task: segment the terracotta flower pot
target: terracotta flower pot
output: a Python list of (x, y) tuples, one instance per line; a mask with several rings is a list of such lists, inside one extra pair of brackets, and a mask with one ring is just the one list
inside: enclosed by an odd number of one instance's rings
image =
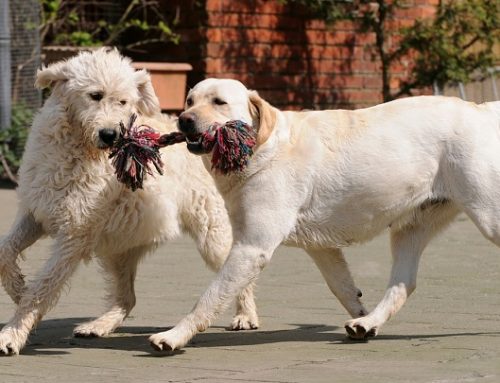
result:
[(187, 73), (192, 70), (192, 65), (185, 63), (144, 62), (133, 62), (133, 67), (137, 69), (145, 69), (150, 73), (153, 87), (159, 99), (160, 103), (161, 109), (165, 111), (174, 112), (182, 110), (184, 106), (186, 91)]

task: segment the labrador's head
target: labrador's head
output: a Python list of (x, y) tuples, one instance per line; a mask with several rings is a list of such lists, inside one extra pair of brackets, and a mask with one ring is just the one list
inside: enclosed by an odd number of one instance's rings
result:
[(201, 134), (210, 128), (214, 123), (223, 124), (230, 120), (240, 120), (253, 126), (257, 131), (257, 145), (261, 145), (266, 142), (272, 132), (276, 119), (276, 110), (260, 97), (256, 91), (248, 90), (241, 82), (230, 79), (207, 79), (197, 84), (187, 95), (184, 112), (179, 117), (179, 129), (187, 136), (188, 148), (192, 153), (203, 154), (201, 142)]

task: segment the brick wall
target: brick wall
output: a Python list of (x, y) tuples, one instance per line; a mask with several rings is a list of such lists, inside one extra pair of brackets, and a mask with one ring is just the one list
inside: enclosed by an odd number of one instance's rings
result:
[[(178, 2), (181, 18), (178, 29), (182, 36), (176, 58), (185, 60), (193, 65), (194, 70), (189, 79), (190, 87), (205, 77), (226, 77), (238, 79), (252, 89), (258, 90), (261, 95), (278, 107), (289, 109), (312, 108), (316, 109), (333, 108), (353, 108), (373, 105), (382, 101), (381, 90), (380, 64), (374, 54), (375, 37), (373, 33), (360, 33), (351, 22), (343, 21), (327, 27), (324, 22), (305, 17), (304, 8), (291, 4), (286, 5), (275, 0), (207, 0), (203, 2), (187, 0)], [(392, 27), (410, 26), (415, 19), (432, 16), (437, 0), (406, 0), (406, 5), (391, 22)], [(406, 75), (409, 63), (402, 62), (393, 67), (392, 71), (397, 74), (390, 85), (397, 88), (399, 79)]]

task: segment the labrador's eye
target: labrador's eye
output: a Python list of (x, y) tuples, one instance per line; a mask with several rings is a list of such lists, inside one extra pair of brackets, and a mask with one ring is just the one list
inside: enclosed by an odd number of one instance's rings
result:
[(121, 100), (120, 103), (123, 107), (124, 106), (127, 104), (127, 101), (125, 100)]
[(101, 92), (92, 92), (94, 93), (90, 93), (89, 96), (91, 99), (98, 102), (98, 101), (102, 100), (103, 96), (103, 93)]
[(192, 98), (188, 98), (186, 101), (186, 105), (189, 107), (193, 105), (193, 101)]
[(219, 98), (216, 98), (212, 101), (217, 105), (225, 105), (228, 103), (223, 100)]

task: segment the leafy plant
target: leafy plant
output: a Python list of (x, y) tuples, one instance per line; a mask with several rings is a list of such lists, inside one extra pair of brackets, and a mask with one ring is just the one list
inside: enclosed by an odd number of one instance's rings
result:
[(42, 20), (40, 30), (42, 42), (46, 45), (97, 46), (115, 45), (124, 50), (137, 50), (141, 46), (153, 43), (179, 43), (179, 36), (172, 29), (178, 22), (178, 14), (173, 15), (170, 21), (166, 20), (157, 0), (135, 0), (108, 2), (65, 0), (40, 0), (42, 7)]
[(495, 45), (500, 42), (500, 5), (498, 1), (483, 0), (440, 2), (437, 9), (436, 16), (433, 20), (418, 20), (413, 27), (403, 31), (404, 38), (401, 43), (400, 48), (401, 54), (413, 53), (414, 59), (414, 66), (409, 81), (404, 82), (400, 92), (405, 93), (405, 89), (430, 85), (436, 82), (440, 88), (450, 82), (469, 82), (475, 74), (479, 72), (486, 73), (500, 58), (495, 55)]
[(9, 178), (12, 182), (17, 183), (17, 179), (16, 174), (19, 168), (24, 149), (33, 117), (33, 111), (22, 104), (17, 104), (12, 107), (11, 122), (9, 127), (0, 130), (0, 178)]
[[(382, 90), (383, 101), (388, 101), (403, 95), (411, 95), (413, 89), (431, 86), (436, 83), (441, 86), (448, 82), (469, 82), (474, 73), (487, 71), (499, 57), (495, 55), (495, 48), (500, 42), (500, 3), (496, 0), (440, 0), (436, 9), (436, 15), (433, 19), (419, 20), (410, 28), (393, 28), (388, 21), (393, 21), (398, 10), (409, 7), (404, 0), (280, 0), (283, 2), (298, 3), (310, 10), (312, 17), (322, 19), (331, 24), (341, 20), (353, 20), (361, 32), (371, 32), (375, 34), (376, 40), (373, 52), (381, 64)], [(413, 63), (407, 80), (401, 81), (399, 89), (391, 89), (391, 66), (403, 58)], [(391, 38), (398, 34), (400, 38)]]

